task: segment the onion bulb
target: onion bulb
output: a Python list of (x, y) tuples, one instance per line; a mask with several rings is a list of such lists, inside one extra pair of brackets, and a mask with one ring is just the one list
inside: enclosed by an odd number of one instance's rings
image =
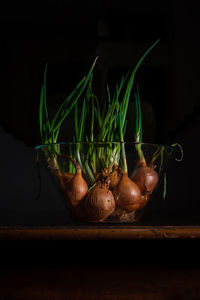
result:
[(88, 186), (86, 182), (83, 178), (82, 175), (82, 171), (79, 165), (76, 168), (76, 172), (72, 179), (66, 184), (65, 191), (64, 191), (66, 199), (71, 203), (73, 207), (77, 206), (79, 203), (85, 196), (88, 190)]
[(114, 197), (112, 193), (109, 189), (109, 186), (107, 182), (98, 181), (96, 185), (86, 196), (84, 200), (84, 208), (87, 215), (89, 221), (98, 222), (102, 222), (114, 211), (115, 207), (115, 202)]
[(142, 195), (142, 202), (140, 208), (141, 209), (146, 206), (147, 203), (149, 199), (150, 195), (150, 194), (147, 193), (147, 194)]
[(139, 162), (138, 165), (132, 175), (131, 178), (138, 186), (139, 187), (142, 194), (143, 195), (147, 194), (151, 194), (157, 185), (158, 183), (159, 178), (158, 174), (155, 170), (155, 167), (153, 166), (148, 166), (142, 161), (143, 162)]
[(59, 155), (70, 160), (74, 165), (76, 169), (76, 173), (74, 174), (68, 173), (64, 173), (60, 181), (60, 185), (63, 192), (67, 201), (74, 207), (78, 206), (80, 202), (85, 196), (86, 195), (88, 190), (88, 186), (85, 180), (83, 179), (82, 174), (82, 170), (79, 164), (73, 160), (70, 156), (61, 154)]
[(140, 208), (142, 202), (141, 193), (139, 187), (130, 179), (129, 178), (127, 172), (122, 171), (121, 178), (119, 182), (115, 187), (113, 190), (113, 194), (115, 198), (117, 206), (118, 207), (130, 212), (136, 210)]
[(112, 172), (110, 176), (110, 186), (111, 190), (113, 190), (115, 186), (119, 183), (121, 176), (121, 172), (120, 168), (116, 165), (115, 164)]
[(63, 175), (60, 171), (57, 176), (58, 176), (60, 187), (62, 191), (65, 191), (66, 185), (69, 181), (73, 178), (74, 174), (66, 172), (65, 172)]

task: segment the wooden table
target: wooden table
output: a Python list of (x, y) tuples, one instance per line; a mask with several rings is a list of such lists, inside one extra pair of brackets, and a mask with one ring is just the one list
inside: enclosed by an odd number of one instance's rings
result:
[(65, 226), (50, 226), (52, 227), (44, 226), (33, 226), (29, 227), (25, 226), (0, 226), (0, 240), (60, 240), (133, 240), (150, 239), (154, 240), (163, 239), (200, 239), (200, 226), (196, 225), (184, 226), (176, 225), (166, 226), (143, 226), (129, 225), (124, 224), (122, 225), (96, 225), (71, 226), (73, 225)]
[(200, 234), (200, 226), (196, 225), (150, 225), (120, 225), (44, 226), (0, 226), (0, 247), (1, 251), (0, 272), (0, 299), (22, 300), (29, 299), (61, 300), (65, 299), (80, 300), (88, 299), (97, 300), (101, 299), (112, 300), (130, 299), (141, 300), (194, 299), (200, 299), (200, 248), (199, 244)]

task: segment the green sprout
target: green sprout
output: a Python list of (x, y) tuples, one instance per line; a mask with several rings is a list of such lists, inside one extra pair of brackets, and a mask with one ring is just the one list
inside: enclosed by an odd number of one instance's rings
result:
[(62, 124), (72, 110), (83, 93), (89, 81), (91, 76), (98, 57), (97, 57), (94, 62), (87, 75), (80, 81), (72, 92), (62, 103), (53, 117), (53, 118), (50, 122), (47, 107), (46, 87), (47, 85), (47, 63), (46, 65), (44, 74), (44, 78), (41, 90), (40, 100), (39, 113), (39, 123), (41, 140), (43, 144), (56, 143), (58, 139), (59, 132)]
[[(94, 61), (87, 75), (79, 82), (71, 93), (62, 103), (50, 121), (47, 104), (47, 64), (45, 68), (43, 82), (41, 90), (39, 110), (39, 122), (40, 134), (42, 143), (48, 145), (48, 151), (45, 152), (49, 164), (55, 169), (60, 169), (57, 160), (57, 156), (60, 152), (58, 141), (60, 131), (63, 123), (70, 113), (74, 113), (74, 130), (73, 141), (77, 146), (70, 148), (70, 155), (74, 160), (78, 162), (85, 177), (91, 186), (95, 181), (95, 176), (103, 169), (111, 170), (114, 165), (121, 165), (124, 171), (128, 173), (128, 168), (126, 159), (125, 144), (125, 137), (127, 125), (127, 115), (131, 94), (134, 84), (135, 76), (138, 69), (146, 57), (154, 47), (158, 44), (159, 40), (152, 44), (139, 60), (134, 68), (126, 74), (116, 86), (112, 96), (107, 85), (107, 96), (102, 106), (96, 95), (93, 92), (92, 86), (93, 72), (98, 56)], [(135, 94), (135, 105), (136, 109), (135, 120), (135, 142), (139, 144), (137, 146), (137, 151), (140, 158), (144, 158), (141, 147), (142, 135), (142, 127), (139, 91), (138, 86)], [(69, 161), (69, 169), (73, 174), (75, 171), (74, 166)], [(83, 150), (84, 142), (88, 142), (88, 148)], [(94, 147), (94, 143), (98, 144), (98, 147)], [(89, 126), (87, 120), (91, 120)], [(107, 146), (104, 146), (105, 141)]]

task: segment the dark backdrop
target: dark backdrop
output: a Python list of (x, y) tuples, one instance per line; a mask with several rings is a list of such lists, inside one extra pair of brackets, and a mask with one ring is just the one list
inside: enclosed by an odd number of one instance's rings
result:
[[(49, 108), (52, 113), (65, 95), (69, 93), (87, 71), (96, 55), (100, 56), (95, 73), (95, 88), (103, 103), (106, 84), (112, 86), (128, 68), (133, 67), (142, 53), (156, 40), (160, 38), (160, 42), (144, 62), (137, 74), (136, 81), (140, 84), (144, 129), (144, 141), (168, 144), (178, 142), (182, 145), (184, 152), (184, 159), (181, 163), (173, 162), (168, 168), (168, 190), (166, 200), (157, 200), (151, 209), (160, 218), (172, 215), (179, 217), (184, 216), (185, 222), (190, 223), (199, 213), (199, 196), (197, 190), (199, 178), (198, 142), (199, 136), (199, 105), (200, 91), (199, 87), (200, 47), (199, 27), (200, 29), (199, 7), (190, 1), (121, 1), (115, 0), (81, 1), (75, 0), (71, 1), (51, 0), (38, 3), (31, 1), (25, 3), (17, 1), (12, 3), (8, 0), (1, 8), (0, 44), (1, 64), (0, 70), (1, 82), (0, 98), (1, 104), (0, 116), (1, 124), (1, 146), (0, 150), (1, 164), (0, 174), (1, 178), (0, 207), (1, 224), (63, 224), (67, 222), (65, 209), (59, 196), (52, 185), (46, 171), (42, 169), (43, 179), (43, 191), (39, 201), (37, 195), (39, 184), (35, 164), (35, 155), (34, 146), (40, 143), (38, 123), (38, 108), (41, 85), (45, 62), (49, 63), (47, 82)], [(65, 125), (64, 138), (70, 139), (72, 123), (70, 119)]]

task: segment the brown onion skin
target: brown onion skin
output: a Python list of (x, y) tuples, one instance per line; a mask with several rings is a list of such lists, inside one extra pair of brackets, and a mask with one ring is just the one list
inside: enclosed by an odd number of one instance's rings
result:
[(112, 214), (109, 216), (109, 219), (116, 220), (114, 219), (119, 220), (123, 219), (123, 217), (127, 214), (127, 210), (126, 212), (125, 210), (118, 207), (116, 207)]
[(138, 164), (138, 166), (133, 173), (131, 177), (131, 181), (132, 180), (137, 184), (140, 189), (140, 190), (143, 195), (149, 193), (147, 194), (151, 194), (157, 185), (159, 180), (159, 178), (158, 174), (154, 169), (154, 167), (147, 166)]
[(60, 172), (59, 172), (58, 176), (60, 187), (63, 192), (65, 191), (67, 183), (73, 178), (74, 174), (70, 173), (67, 173), (67, 172), (63, 174)]
[(121, 209), (119, 208), (117, 208), (109, 218), (110, 220), (123, 223), (127, 223), (131, 222), (131, 223), (136, 221), (136, 214), (135, 216), (136, 211), (129, 212)]
[(64, 191), (65, 196), (68, 202), (74, 207), (76, 207), (79, 203), (85, 196), (86, 195), (88, 190), (88, 186), (86, 182), (83, 178), (82, 175), (82, 171), (80, 167), (77, 167), (76, 172), (76, 173), (73, 177), (66, 185)]
[(115, 202), (114, 197), (111, 191), (108, 189), (107, 184), (99, 182), (97, 182), (97, 184), (86, 196), (84, 200), (84, 209), (87, 215), (88, 221), (97, 222), (102, 222), (114, 211), (115, 207)]
[(142, 202), (140, 208), (141, 209), (145, 207), (148, 202), (150, 196), (151, 195), (147, 193), (147, 194), (142, 195)]
[(115, 198), (117, 206), (118, 207), (130, 212), (133, 211), (137, 210), (140, 208), (142, 201), (142, 197), (141, 192), (138, 186), (130, 179), (129, 178), (127, 173), (126, 172), (122, 172), (121, 178), (119, 182), (115, 188), (113, 190), (113, 194)]
[(111, 190), (112, 190), (116, 187), (119, 182), (121, 178), (121, 173), (118, 168), (119, 167), (115, 166), (113, 171), (110, 176), (110, 182), (111, 180), (110, 185)]

